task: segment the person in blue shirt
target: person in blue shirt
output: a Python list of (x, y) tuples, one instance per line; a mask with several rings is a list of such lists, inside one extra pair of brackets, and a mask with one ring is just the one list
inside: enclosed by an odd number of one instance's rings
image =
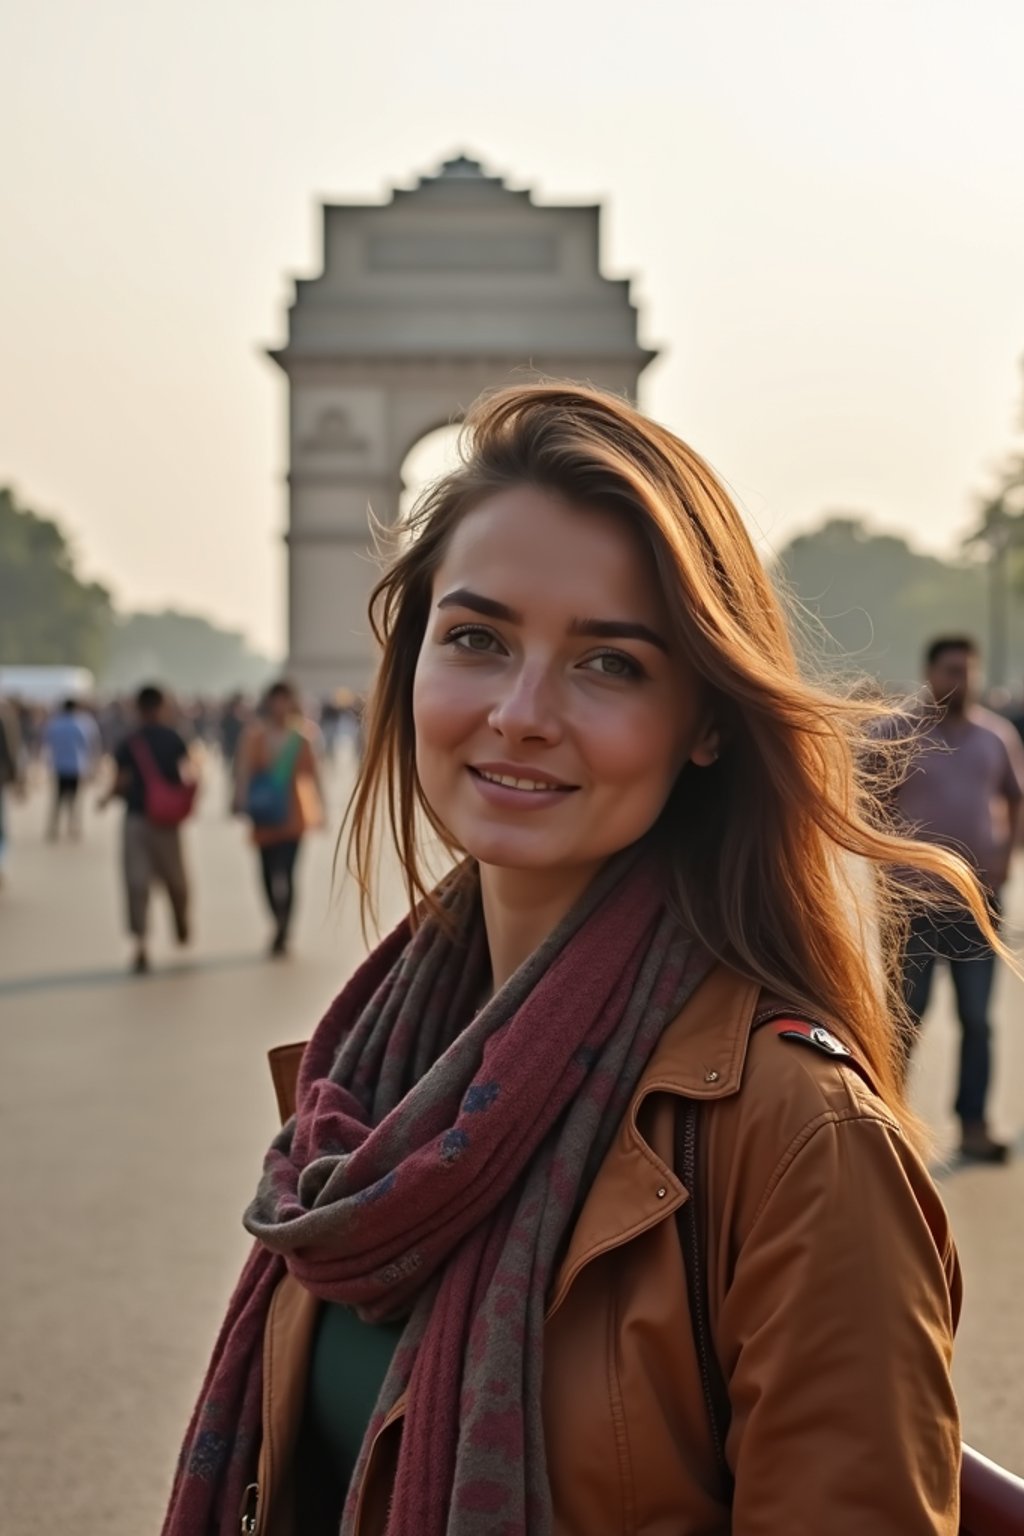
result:
[(44, 729), (43, 742), (51, 767), (53, 790), (48, 836), (51, 841), (56, 841), (59, 835), (62, 812), (66, 812), (69, 835), (76, 840), (81, 834), (79, 793), (82, 782), (91, 776), (101, 754), (99, 733), (95, 720), (73, 699), (67, 699), (60, 711), (51, 716)]

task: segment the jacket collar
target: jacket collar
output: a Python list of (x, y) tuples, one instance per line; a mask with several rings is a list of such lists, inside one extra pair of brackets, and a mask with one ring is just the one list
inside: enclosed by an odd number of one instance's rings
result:
[(720, 963), (715, 965), (674, 1020), (667, 1026), (637, 1086), (632, 1108), (633, 1115), (644, 1097), (653, 1091), (664, 1091), (698, 1099), (721, 1099), (738, 1092), (761, 991), (760, 983), (747, 980)]

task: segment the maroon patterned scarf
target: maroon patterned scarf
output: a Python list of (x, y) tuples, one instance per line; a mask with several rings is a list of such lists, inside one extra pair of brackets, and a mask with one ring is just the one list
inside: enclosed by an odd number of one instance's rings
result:
[(558, 929), (475, 1017), (490, 972), (476, 877), (467, 869), (443, 898), (456, 933), (429, 919), (413, 935), (405, 922), (368, 958), (328, 1011), (306, 1051), (299, 1078), (298, 1110), (273, 1143), (245, 1223), (257, 1240), (231, 1301), (185, 1441), (163, 1536), (235, 1536), (244, 1487), (252, 1477), (259, 1442), (262, 1337), (271, 1296), (286, 1267), (317, 1297), (350, 1306), (369, 1321), (409, 1317), (364, 1442), (340, 1529), (348, 1536), (370, 1444), (388, 1411), (404, 1392), (408, 1399), (387, 1536), (544, 1536), (553, 1529), (541, 1412), (542, 1334), (548, 1288), (581, 1205), (659, 1036), (707, 970), (708, 962), (668, 914), (653, 857), (636, 847), (611, 860)]

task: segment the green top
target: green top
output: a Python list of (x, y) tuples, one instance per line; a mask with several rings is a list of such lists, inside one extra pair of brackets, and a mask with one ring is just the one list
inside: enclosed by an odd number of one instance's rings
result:
[(404, 1323), (370, 1324), (361, 1321), (349, 1307), (325, 1302), (321, 1307), (315, 1331), (298, 1457), (298, 1486), (302, 1536), (319, 1528), (337, 1530), (337, 1522), (374, 1407), (404, 1328)]

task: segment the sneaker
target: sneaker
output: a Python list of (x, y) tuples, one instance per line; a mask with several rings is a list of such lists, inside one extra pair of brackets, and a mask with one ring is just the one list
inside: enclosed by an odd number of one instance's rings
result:
[(140, 948), (135, 955), (131, 968), (132, 974), (141, 975), (149, 973), (150, 969), (150, 965), (146, 951)]

